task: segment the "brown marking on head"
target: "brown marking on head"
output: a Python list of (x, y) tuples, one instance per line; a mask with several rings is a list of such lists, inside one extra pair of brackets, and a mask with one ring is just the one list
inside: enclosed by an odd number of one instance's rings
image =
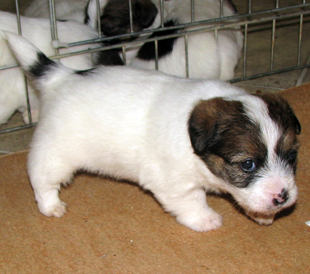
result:
[(259, 126), (254, 123), (247, 117), (242, 103), (238, 101), (228, 101), (221, 98), (214, 98), (214, 99), (199, 102), (192, 112), (189, 121), (189, 133), (194, 153), (198, 155), (215, 175), (238, 187), (245, 187), (251, 182), (252, 178), (255, 174), (255, 171), (245, 170), (246, 163), (250, 164), (253, 163), (256, 169), (264, 165), (267, 153), (267, 149), (260, 137), (260, 131)]
[(275, 94), (265, 94), (257, 96), (262, 99), (267, 105), (270, 117), (278, 124), (284, 129), (284, 131), (294, 130), (295, 134), (298, 135), (301, 133), (301, 126), (298, 120), (289, 104), (284, 98), (279, 95)]
[[(126, 34), (131, 32), (130, 25), (129, 0), (109, 0), (104, 8), (103, 13), (101, 17), (101, 22), (102, 32), (107, 36), (113, 36), (122, 34)], [(136, 32), (141, 31), (146, 28), (152, 25), (158, 12), (157, 8), (153, 2), (149, 0), (132, 0), (132, 11), (133, 31)]]
[(299, 135), (301, 132), (301, 126), (299, 122), (292, 109), (286, 100), (280, 96), (275, 94), (265, 94), (260, 96), (259, 96), (267, 105), (270, 116), (274, 122), (278, 124), (282, 134), (277, 144), (276, 151), (277, 155), (283, 159), (288, 161), (294, 168), (294, 172), (296, 169), (296, 164), (297, 152), (299, 145), (296, 135)]

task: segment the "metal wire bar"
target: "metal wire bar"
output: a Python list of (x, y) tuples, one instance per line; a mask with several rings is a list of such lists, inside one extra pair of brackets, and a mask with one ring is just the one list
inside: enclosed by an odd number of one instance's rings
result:
[(97, 16), (97, 21), (98, 37), (100, 38), (102, 37), (101, 24), (101, 19), (100, 8), (100, 4), (99, 0), (96, 0)]
[(224, 16), (223, 11), (223, 0), (220, 0), (220, 18), (222, 18)]
[[(157, 33), (158, 32), (169, 30), (181, 30), (187, 27), (192, 26), (204, 26), (208, 29), (215, 28), (222, 28), (228, 25), (231, 26), (241, 26), (247, 23), (250, 24), (266, 22), (271, 21), (274, 19), (281, 19), (300, 16), (302, 14), (306, 15), (310, 14), (310, 10), (302, 9), (307, 7), (310, 8), (310, 4), (302, 4), (295, 6), (291, 6), (290, 9), (301, 8), (300, 11), (287, 14), (276, 14), (272, 16), (253, 19), (257, 15), (267, 14), (278, 11), (283, 10), (287, 10), (287, 7), (277, 9), (269, 10), (263, 12), (259, 12), (251, 13), (251, 18), (247, 18), (249, 14), (241, 15), (237, 15), (200, 21), (196, 21), (192, 23), (186, 23), (175, 26), (169, 27), (164, 27), (156, 29)], [(85, 44), (102, 42), (106, 41), (110, 41), (114, 39), (127, 38), (131, 37), (133, 35), (138, 35), (148, 33), (152, 33), (155, 29), (149, 29), (139, 32), (134, 32), (134, 34), (127, 34), (119, 35), (112, 37), (107, 37), (99, 39), (88, 40), (84, 41), (80, 41), (72, 43), (68, 43), (68, 47), (81, 45)], [(235, 22), (231, 23), (233, 19), (243, 19), (243, 21)], [(166, 35), (165, 38), (169, 38)]]
[(122, 46), (122, 56), (124, 65), (127, 65), (126, 50), (126, 46)]
[(276, 19), (273, 19), (272, 22), (272, 31), (271, 44), (271, 48), (270, 65), (270, 71), (273, 71), (274, 67), (274, 58), (275, 42), (275, 37), (276, 23)]
[(250, 80), (258, 78), (263, 78), (261, 77), (269, 76), (286, 72), (288, 72), (292, 71), (306, 68), (310, 67), (310, 64), (305, 64), (305, 65), (289, 67), (281, 69), (268, 72), (261, 73), (245, 77), (237, 78), (230, 80), (227, 82), (234, 83), (242, 81)]
[(134, 31), (133, 26), (133, 22), (132, 7), (132, 2), (131, 0), (127, 0), (129, 1), (129, 13), (130, 27), (130, 32), (133, 33)]
[(15, 0), (16, 13), (17, 21), (18, 34), (20, 35), (22, 34), (21, 25), (20, 16), (19, 5), (18, 0)]
[(156, 40), (154, 41), (155, 51), (155, 69), (158, 70), (158, 62), (159, 58), (158, 53), (158, 40)]
[[(28, 114), (28, 118), (30, 125), (32, 122), (31, 108), (30, 101), (28, 87), (27, 78), (24, 74), (24, 78), (25, 92), (25, 97), (27, 108)], [(16, 14), (17, 23), (18, 33), (20, 35), (22, 35), (22, 31), (21, 22), (19, 6), (18, 0), (15, 0)]]
[(162, 29), (164, 26), (164, 1), (162, 0), (160, 2), (160, 10), (161, 20), (161, 24), (160, 25)]
[(303, 26), (303, 14), (300, 15), (299, 27), (298, 44), (298, 49), (297, 60), (297, 64), (300, 65), (301, 61), (301, 48), (302, 42)]
[(28, 129), (33, 127), (37, 125), (37, 123), (31, 123), (33, 124), (28, 124), (15, 127), (5, 129), (1, 130), (0, 129), (0, 134), (4, 133), (8, 133), (16, 131), (23, 129)]
[(189, 78), (189, 58), (188, 43), (188, 35), (186, 35), (184, 36), (185, 50), (185, 64), (186, 74), (186, 78)]
[(191, 21), (192, 23), (195, 22), (195, 1), (193, 0), (191, 0)]
[[(54, 0), (49, 0), (49, 3), (50, 19), (51, 37), (52, 41), (58, 41), (58, 36), (56, 20), (55, 5)], [(55, 54), (56, 56), (59, 55), (59, 51), (58, 48), (55, 48)]]
[(248, 34), (248, 24), (245, 24), (244, 27), (244, 33), (243, 50), (243, 77), (246, 77), (247, 67), (247, 50)]

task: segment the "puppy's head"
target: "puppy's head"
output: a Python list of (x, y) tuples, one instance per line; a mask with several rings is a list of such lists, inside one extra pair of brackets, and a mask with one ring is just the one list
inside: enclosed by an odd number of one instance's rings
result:
[(294, 204), (297, 198), (297, 188), (295, 184), (295, 178), (298, 144), (296, 135), (300, 134), (301, 128), (299, 122), (287, 102), (281, 97), (274, 95), (267, 95), (259, 96), (246, 95), (233, 99), (216, 98), (206, 101), (200, 101), (191, 114), (189, 121), (189, 133), (194, 153), (199, 156), (209, 169), (217, 178), (216, 182), (209, 182), (211, 186), (231, 193), (240, 205), (248, 212), (270, 215)]
[[(131, 8), (132, 24), (133, 32), (137, 32), (141, 31), (146, 28), (151, 27), (158, 13), (158, 10), (154, 3), (150, 0), (132, 0), (130, 8), (128, 0), (99, 0), (101, 9), (100, 13), (101, 29), (102, 33), (106, 36), (114, 36), (123, 34), (127, 34), (131, 32), (130, 13)], [(86, 8), (86, 12), (85, 23), (93, 28), (97, 28), (97, 17), (96, 0), (90, 0)], [(132, 37), (133, 39), (137, 37)], [(114, 43), (119, 41), (114, 41)]]

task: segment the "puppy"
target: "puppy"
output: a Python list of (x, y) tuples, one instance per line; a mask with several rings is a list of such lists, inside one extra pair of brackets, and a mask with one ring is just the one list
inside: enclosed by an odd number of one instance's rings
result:
[[(0, 124), (6, 123), (9, 118), (16, 110), (22, 112), (25, 123), (29, 123), (28, 117), (27, 104), (26, 100), (24, 76), (20, 68), (10, 68), (12, 69), (0, 70)], [(21, 16), (21, 24), (22, 34), (48, 56), (55, 56), (55, 50), (52, 46), (50, 32), (50, 23), (49, 19), (39, 18), (30, 18)], [(88, 40), (97, 38), (97, 32), (84, 24), (72, 21), (58, 21), (57, 26), (59, 41), (69, 43), (84, 40)], [(77, 69), (87, 69), (91, 68), (99, 62), (96, 61), (102, 59), (99, 54), (93, 54), (86, 53), (60, 59), (62, 63), (69, 67)], [(3, 34), (0, 31), (0, 67), (13, 66), (17, 63), (8, 46)], [(18, 33), (17, 19), (15, 14), (0, 11), (0, 30), (4, 30)], [(31, 84), (28, 87), (30, 103), (32, 111), (32, 118), (33, 122), (37, 122), (38, 116), (39, 102), (37, 93)], [(99, 48), (101, 44), (95, 44), (89, 45), (87, 44), (74, 47), (58, 49), (60, 54), (65, 54), (82, 51), (91, 48)]]
[[(98, 31), (98, 16), (97, 5), (99, 2), (100, 26), (101, 33), (105, 37), (118, 37), (105, 41), (104, 46), (114, 45), (123, 42), (128, 42), (137, 39), (142, 35), (118, 36), (131, 33), (131, 26), (133, 32), (140, 32), (145, 29), (152, 28), (157, 28), (160, 24), (160, 17), (156, 5), (150, 0), (131, 0), (132, 22), (132, 26), (130, 20), (130, 9), (128, 0), (99, 0), (97, 4), (97, 0), (81, 0), (73, 2), (69, 0), (55, 0), (55, 14), (58, 19), (67, 19), (74, 20), (83, 23)], [(112, 65), (121, 65), (129, 63), (136, 54), (141, 46), (141, 44), (126, 47), (126, 61), (121, 59), (123, 58), (121, 49), (113, 49), (101, 52), (97, 64)], [(49, 9), (47, 1), (38, 0), (34, 0), (25, 11), (25, 15), (36, 17), (49, 17)]]
[[(175, 0), (163, 1), (163, 7), (160, 6), (158, 1), (153, 0), (153, 4), (148, 0), (142, 1), (133, 1), (132, 7), (133, 19), (133, 31), (140, 31), (149, 28), (155, 31), (149, 35), (149, 38), (158, 38), (157, 49), (156, 53), (154, 42), (140, 43), (135, 43), (126, 49), (126, 64), (139, 68), (156, 69), (156, 58), (158, 58), (157, 66), (158, 70), (169, 74), (184, 77), (228, 80), (234, 78), (234, 71), (240, 57), (243, 46), (243, 36), (239, 28), (224, 29), (219, 30), (216, 38), (214, 32), (193, 33), (188, 35), (188, 41), (187, 45), (188, 53), (188, 57), (186, 54), (184, 36), (171, 38), (164, 38), (164, 36), (171, 35), (176, 35), (184, 30), (189, 32), (201, 27), (189, 26), (182, 28), (176, 28), (177, 26), (191, 23), (192, 17), (191, 8), (192, 0)], [(128, 1), (124, 0), (100, 0), (101, 11), (101, 27), (102, 31), (105, 36), (111, 36), (130, 33), (129, 8)], [(195, 14), (195, 21), (202, 21), (220, 17), (220, 0), (194, 0)], [(97, 26), (97, 16), (96, 3), (90, 1), (88, 7), (88, 24), (94, 28)], [(223, 3), (223, 16), (231, 16), (236, 14), (237, 10), (230, 0), (225, 0)], [(164, 31), (160, 30), (156, 31), (161, 25), (161, 17), (162, 13), (164, 25), (168, 29)], [(188, 63), (189, 71), (187, 76), (186, 67), (186, 58), (188, 58)], [(119, 40), (112, 40), (112, 44), (116, 43)], [(161, 13), (157, 11), (164, 9)], [(124, 37), (128, 40), (128, 36)]]
[[(234, 71), (240, 57), (243, 46), (243, 36), (239, 28), (219, 29), (216, 37), (214, 32), (203, 32), (189, 34), (187, 42), (188, 55), (186, 55), (185, 40), (184, 36), (158, 40), (157, 51), (157, 55), (155, 52), (155, 46), (154, 42), (145, 43), (139, 50), (135, 58), (133, 58), (130, 64), (135, 67), (152, 69), (156, 69), (156, 56), (158, 59), (158, 70), (170, 74), (183, 77), (214, 79), (229, 80), (234, 78)], [(167, 35), (177, 34), (182, 31), (187, 31), (189, 32), (202, 27), (200, 26), (188, 26), (181, 29), (171, 28), (176, 26), (191, 23), (192, 17), (191, 0), (170, 0), (164, 2), (165, 8), (164, 23), (164, 27), (171, 27), (168, 30), (155, 32), (149, 38), (161, 38)], [(201, 21), (221, 17), (220, 0), (194, 0), (194, 7), (195, 8), (194, 17), (195, 21)], [(237, 13), (235, 7), (230, 0), (223, 0), (223, 16), (231, 16)], [(186, 65), (187, 58), (189, 71), (187, 76)]]
[[(100, 9), (99, 9), (102, 33), (106, 36), (113, 36), (132, 32), (130, 31), (129, 1), (125, 0), (99, 0)], [(85, 24), (95, 29), (98, 27), (98, 23), (97, 0), (78, 0), (74, 1), (66, 0), (55, 0), (55, 13), (57, 19), (74, 20)], [(131, 0), (132, 8), (132, 15), (133, 31), (136, 32), (142, 31), (143, 29), (151, 27), (155, 19), (158, 14), (158, 10), (154, 3), (150, 0)], [(36, 17), (49, 18), (49, 8), (48, 1), (42, 0), (33, 0), (26, 9), (24, 14), (29, 17)]]
[(39, 209), (44, 215), (60, 217), (66, 212), (66, 205), (58, 197), (60, 185), (70, 182), (75, 171), (81, 169), (136, 182), (143, 188), (151, 191), (167, 212), (175, 216), (178, 222), (196, 231), (207, 231), (219, 228), (222, 224), (222, 217), (207, 205), (205, 191), (222, 192), (229, 192), (244, 209), (247, 214), (260, 224), (271, 224), (277, 212), (294, 204), (297, 198), (297, 189), (294, 177), (296, 166), (298, 143), (296, 136), (300, 133), (301, 127), (291, 108), (285, 100), (275, 95), (254, 96), (225, 82), (213, 80), (198, 80), (178, 78), (154, 71), (142, 70), (126, 67), (99, 67), (95, 69), (83, 71), (75, 71), (51, 60), (22, 37), (7, 32), (9, 44), (26, 73), (32, 77), (37, 88), (41, 91), (42, 105), (40, 119), (32, 143), (28, 161), (28, 172)]
[[(158, 50), (156, 54), (154, 42), (136, 43), (126, 47), (126, 60), (120, 61), (116, 64), (127, 64), (139, 68), (156, 69), (156, 57), (158, 57), (157, 70), (170, 74), (183, 77), (229, 80), (234, 77), (234, 71), (240, 57), (243, 46), (243, 36), (239, 28), (225, 29), (219, 30), (216, 38), (214, 32), (205, 32), (188, 35), (188, 57), (186, 54), (184, 36), (162, 39), (168, 35), (176, 35), (183, 31), (193, 31), (199, 27), (189, 26), (179, 29), (178, 25), (188, 24), (192, 21), (191, 0), (175, 0), (163, 1), (162, 7), (159, 0), (132, 0), (132, 27), (134, 32), (139, 32), (148, 29), (154, 29), (153, 33), (145, 33), (143, 37), (158, 38)], [(119, 35), (131, 33), (129, 15), (129, 0), (99, 0), (101, 29), (104, 36), (109, 37), (118, 37), (108, 42), (111, 46), (121, 42), (127, 42), (142, 36), (140, 35), (124, 36), (119, 39)], [(202, 21), (220, 17), (220, 0), (194, 0), (195, 21)], [(90, 0), (87, 5), (84, 23), (97, 30), (98, 21), (97, 0)], [(223, 0), (223, 16), (230, 16), (235, 15), (237, 11), (231, 0)], [(67, 13), (63, 15), (64, 8), (58, 7), (56, 0), (56, 13), (58, 18), (71, 17)], [(162, 18), (165, 27), (170, 29), (163, 31), (156, 31), (161, 25)], [(47, 16), (47, 5), (40, 16)], [(76, 2), (76, 9), (81, 11), (80, 3)], [(189, 71), (187, 76), (186, 67), (186, 61), (187, 57)], [(101, 58), (107, 59), (109, 55), (105, 55)], [(33, 5), (41, 0), (34, 0)], [(122, 52), (118, 51), (122, 59)], [(62, 5), (67, 2), (62, 0)], [(27, 15), (35, 15), (28, 12)], [(75, 19), (81, 21), (81, 17)]]

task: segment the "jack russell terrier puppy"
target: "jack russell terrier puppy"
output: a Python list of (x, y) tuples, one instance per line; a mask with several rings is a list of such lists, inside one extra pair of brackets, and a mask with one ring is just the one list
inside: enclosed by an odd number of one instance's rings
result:
[(166, 211), (175, 216), (178, 222), (196, 231), (207, 231), (219, 228), (222, 224), (222, 217), (206, 204), (206, 192), (229, 192), (250, 217), (260, 224), (267, 225), (272, 223), (276, 213), (295, 204), (297, 197), (297, 188), (295, 178), (298, 145), (297, 136), (302, 129), (288, 102), (276, 95), (249, 95), (243, 90), (221, 81), (213, 80), (183, 79), (151, 70), (142, 70), (123, 66), (101, 67), (84, 71), (73, 70), (51, 60), (25, 39), (13, 33), (6, 33), (9, 44), (24, 70), (30, 77), (41, 93), (41, 110), (39, 122), (34, 135), (28, 160), (28, 172), (40, 212), (48, 216), (61, 217), (66, 211), (66, 204), (60, 200), (58, 196), (61, 184), (68, 184), (77, 170), (84, 170), (135, 182), (145, 189), (151, 191)]

